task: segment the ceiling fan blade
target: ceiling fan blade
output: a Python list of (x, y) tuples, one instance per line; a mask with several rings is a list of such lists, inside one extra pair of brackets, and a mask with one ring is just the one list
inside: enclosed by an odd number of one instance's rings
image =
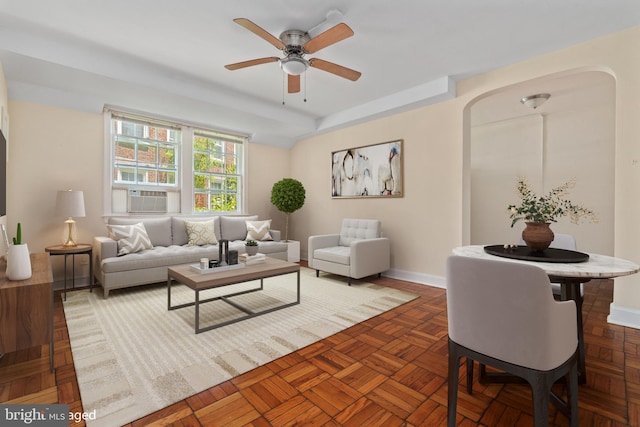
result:
[(325, 31), (307, 42), (302, 46), (305, 53), (311, 54), (354, 35), (353, 30), (347, 25), (343, 23), (340, 23)]
[(319, 69), (336, 75), (347, 79), (353, 81), (359, 80), (361, 73), (355, 70), (333, 63), (321, 59), (313, 58), (309, 60), (310, 66)]
[(276, 62), (280, 59), (276, 57), (267, 57), (245, 61), (232, 64), (224, 65), (229, 70), (236, 70), (252, 66), (273, 62)]
[(300, 75), (288, 75), (288, 93), (296, 93), (300, 92)]
[(249, 20), (245, 18), (237, 18), (233, 21), (257, 35), (271, 44), (275, 47), (280, 50), (284, 50), (286, 47), (282, 41), (271, 34), (256, 24)]

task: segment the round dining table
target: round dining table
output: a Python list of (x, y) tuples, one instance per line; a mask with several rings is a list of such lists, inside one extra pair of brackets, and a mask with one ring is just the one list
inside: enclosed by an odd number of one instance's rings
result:
[(503, 247), (494, 245), (470, 245), (453, 248), (452, 254), (459, 256), (497, 260), (535, 265), (544, 270), (552, 282), (561, 284), (561, 300), (574, 300), (576, 304), (579, 357), (578, 365), (579, 381), (583, 385), (586, 381), (585, 358), (585, 350), (582, 311), (582, 297), (580, 291), (580, 284), (585, 283), (592, 279), (607, 279), (634, 274), (640, 272), (640, 266), (634, 262), (619, 258), (599, 254), (570, 251), (585, 256), (578, 262), (564, 262), (542, 256), (527, 256), (519, 257), (513, 254), (518, 250), (522, 251), (523, 247), (512, 247), (508, 245)]

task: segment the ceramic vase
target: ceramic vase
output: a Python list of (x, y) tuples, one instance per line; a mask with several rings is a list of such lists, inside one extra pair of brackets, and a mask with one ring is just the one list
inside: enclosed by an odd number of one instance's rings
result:
[(7, 266), (6, 275), (9, 280), (16, 281), (29, 279), (31, 277), (32, 273), (29, 250), (27, 244), (21, 244), (17, 245), (9, 245), (7, 253)]
[(543, 251), (549, 247), (555, 236), (553, 232), (550, 228), (550, 224), (546, 223), (526, 222), (526, 226), (522, 233), (522, 238), (531, 250), (539, 252)]
[(259, 247), (257, 246), (245, 246), (246, 252), (248, 255), (252, 256), (257, 254)]

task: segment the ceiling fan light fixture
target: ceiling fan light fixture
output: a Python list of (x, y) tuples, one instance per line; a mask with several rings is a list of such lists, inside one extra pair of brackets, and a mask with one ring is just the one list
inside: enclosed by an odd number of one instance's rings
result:
[(305, 59), (297, 56), (290, 56), (280, 60), (280, 65), (283, 71), (290, 75), (299, 75), (305, 72), (309, 66), (309, 62)]
[(552, 96), (548, 93), (540, 93), (538, 94), (532, 95), (524, 97), (520, 100), (521, 103), (531, 108), (536, 109), (544, 103)]

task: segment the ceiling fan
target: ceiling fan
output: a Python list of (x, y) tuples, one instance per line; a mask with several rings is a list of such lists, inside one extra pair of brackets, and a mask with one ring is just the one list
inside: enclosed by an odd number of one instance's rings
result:
[(285, 58), (271, 57), (260, 58), (231, 64), (224, 66), (229, 70), (235, 70), (271, 62), (279, 62), (282, 69), (288, 76), (288, 93), (295, 93), (300, 92), (300, 75), (310, 67), (325, 71), (355, 82), (361, 76), (360, 72), (348, 68), (331, 62), (316, 58), (305, 59), (305, 55), (311, 54), (354, 35), (352, 29), (344, 23), (340, 23), (332, 27), (313, 38), (307, 32), (293, 29), (285, 31), (277, 38), (248, 19), (244, 18), (237, 18), (233, 21), (262, 38), (284, 53)]

